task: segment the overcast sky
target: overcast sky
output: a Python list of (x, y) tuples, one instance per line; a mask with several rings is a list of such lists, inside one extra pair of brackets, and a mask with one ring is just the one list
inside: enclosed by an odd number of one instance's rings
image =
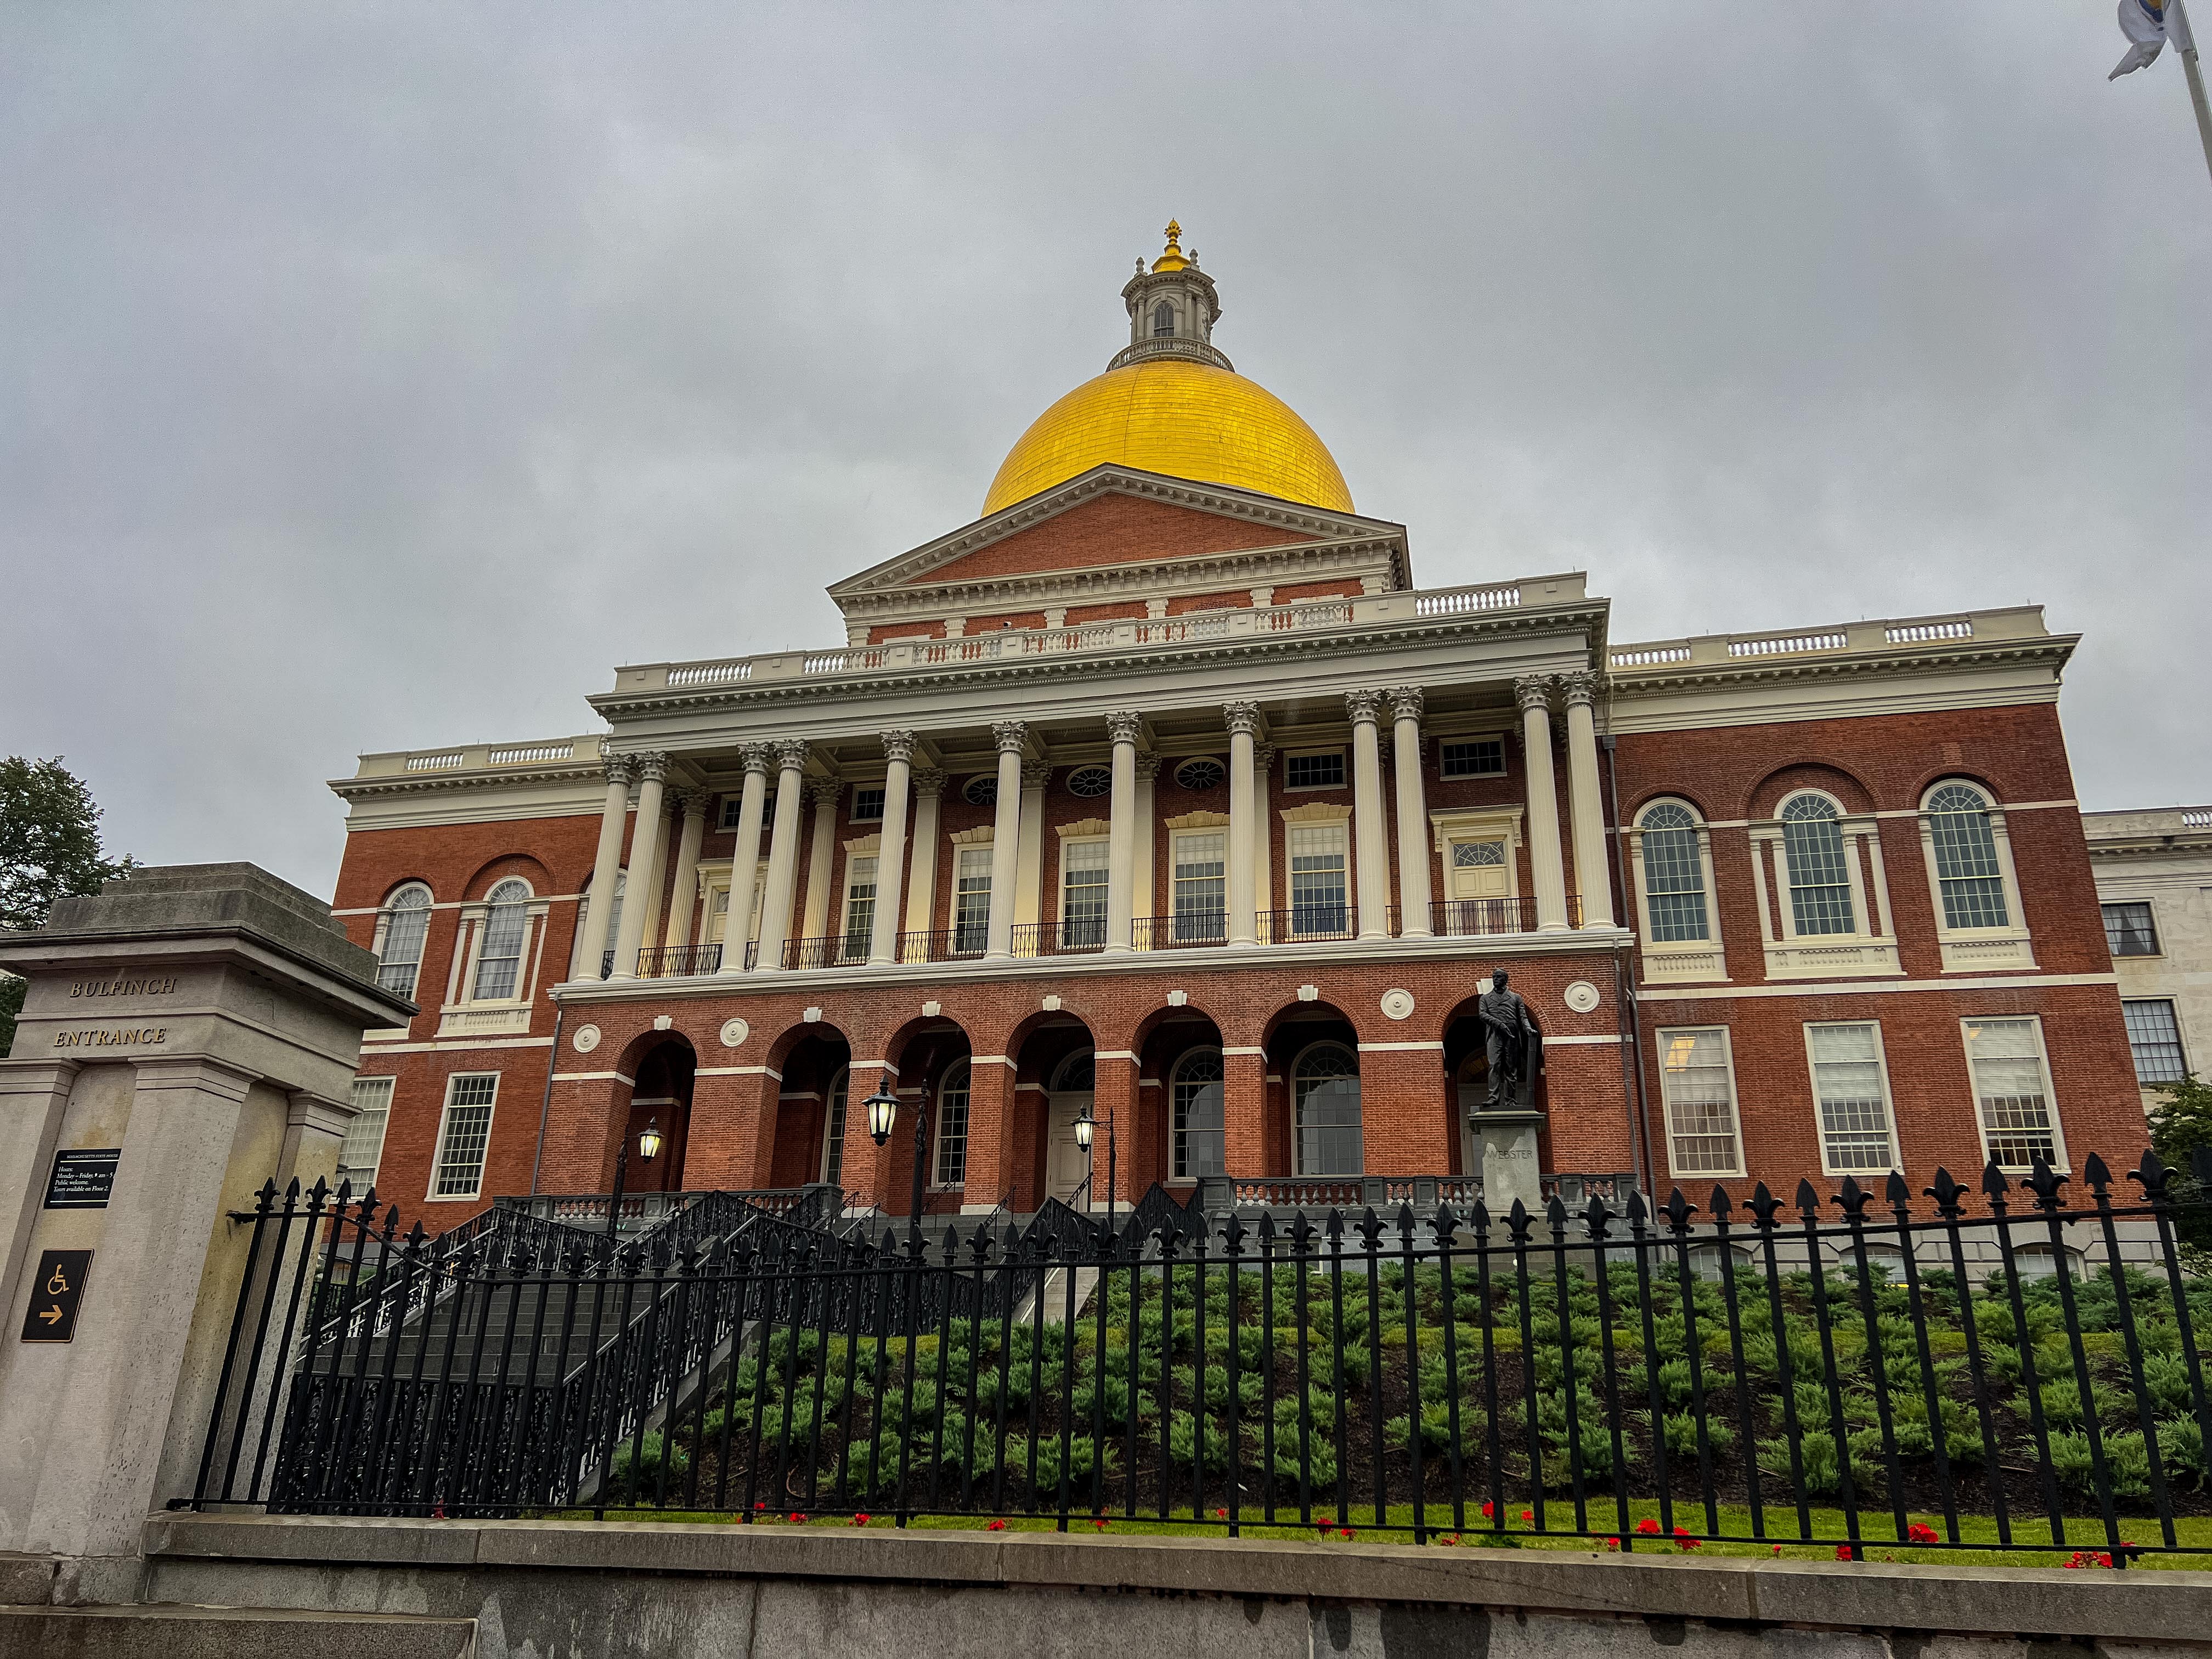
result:
[(1218, 343), (1331, 446), (1361, 511), (1406, 523), (1424, 586), (1578, 568), (1612, 600), (1615, 641), (2041, 602), (2053, 629), (2083, 633), (2062, 704), (2083, 802), (2107, 807), (2212, 799), (2203, 642), (2212, 609), (2212, 198), (2177, 61), (2107, 85), (2124, 46), (2109, 0), (1417, 6), (703, 5), (111, 6), (84, 2), (0, 14), (0, 753), (64, 754), (104, 803), (110, 848), (157, 862), (248, 858), (327, 893), (343, 848), (343, 809), (322, 786), (367, 750), (578, 733), (615, 665), (841, 640), (823, 584), (972, 520), (999, 460), (1032, 416), (1126, 343), (1118, 288), (1173, 214), (1223, 289)]

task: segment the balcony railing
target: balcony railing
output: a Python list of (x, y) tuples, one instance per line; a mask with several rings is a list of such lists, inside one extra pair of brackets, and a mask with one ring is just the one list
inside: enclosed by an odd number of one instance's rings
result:
[(1225, 946), (1229, 937), (1226, 914), (1219, 911), (1202, 910), (1172, 915), (1132, 919), (1132, 944), (1138, 950), (1161, 950)]
[(1359, 926), (1358, 907), (1348, 903), (1325, 902), (1294, 906), (1288, 909), (1259, 913), (1256, 933), (1262, 942), (1276, 944), (1344, 940), (1357, 937)]
[(1106, 942), (1106, 920), (1101, 916), (1016, 926), (1012, 930), (1012, 951), (1018, 957), (1031, 957), (1095, 954), (1103, 951)]
[[(1534, 932), (1539, 925), (1536, 899), (1529, 896), (1438, 901), (1431, 905), (1431, 928), (1438, 935), (1455, 938)], [(1579, 927), (1583, 917), (1579, 894), (1568, 894), (1565, 900), (1565, 916), (1569, 927)]]
[(711, 974), (720, 970), (723, 947), (718, 944), (641, 949), (637, 970), (641, 978), (664, 978)]
[(977, 923), (945, 930), (903, 932), (899, 935), (897, 958), (902, 964), (977, 959), (984, 955), (988, 941), (986, 927)]

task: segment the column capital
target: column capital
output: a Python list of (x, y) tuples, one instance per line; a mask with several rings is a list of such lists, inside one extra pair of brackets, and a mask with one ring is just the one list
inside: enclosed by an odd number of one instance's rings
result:
[(1025, 788), (1041, 788), (1047, 785), (1054, 769), (1051, 761), (1024, 762), (1021, 770), (1022, 783)]
[(771, 769), (771, 748), (767, 743), (755, 742), (742, 745), (739, 751), (741, 763), (744, 772), (765, 775)]
[(1570, 707), (1579, 706), (1594, 707), (1602, 694), (1604, 684), (1601, 676), (1593, 671), (1572, 671), (1559, 677), (1565, 703)]
[(662, 781), (666, 778), (669, 769), (669, 757), (665, 750), (643, 750), (635, 752), (632, 757), (638, 767), (638, 775), (641, 781)]
[(803, 739), (786, 739), (775, 743), (773, 746), (778, 766), (782, 771), (795, 771), (803, 769), (810, 753), (809, 744)]
[(1115, 710), (1108, 712), (1105, 719), (1110, 741), (1116, 744), (1123, 743), (1136, 744), (1141, 740), (1143, 720), (1139, 714), (1130, 710)]
[(817, 809), (835, 807), (845, 787), (842, 779), (832, 777), (817, 777), (807, 780), (805, 787), (809, 798)]
[(949, 781), (948, 773), (939, 768), (923, 767), (914, 770), (911, 775), (912, 786), (918, 796), (941, 796)]
[(1373, 690), (1364, 690), (1347, 692), (1344, 697), (1348, 715), (1355, 724), (1374, 724), (1379, 720), (1382, 701), (1381, 694)]
[(1024, 722), (1014, 720), (993, 722), (991, 730), (997, 751), (1001, 755), (1020, 752), (1027, 741), (1027, 727)]
[(1146, 750), (1139, 750), (1134, 756), (1134, 769), (1136, 776), (1141, 781), (1155, 781), (1166, 758), (1158, 752)]
[(713, 799), (711, 792), (702, 789), (687, 788), (675, 792), (672, 798), (674, 804), (685, 817), (697, 816), (703, 818)]
[(915, 733), (911, 729), (899, 729), (882, 732), (882, 741), (887, 759), (893, 762), (911, 762), (915, 753), (917, 741)]
[(626, 788), (636, 780), (637, 771), (634, 757), (626, 754), (611, 754), (603, 757), (602, 767), (607, 783), (620, 784)]
[(1254, 763), (1256, 775), (1264, 775), (1268, 774), (1279, 753), (1279, 746), (1267, 743), (1255, 743), (1254, 750)]
[(1518, 678), (1512, 683), (1517, 706), (1522, 711), (1541, 710), (1548, 714), (1553, 686), (1553, 676), (1532, 675)]
[(1256, 735), (1259, 727), (1260, 712), (1256, 702), (1247, 701), (1228, 702), (1224, 707), (1224, 715), (1227, 729), (1231, 734)]
[(1420, 720), (1425, 712), (1425, 696), (1421, 688), (1412, 686), (1401, 686), (1390, 689), (1387, 694), (1395, 720)]

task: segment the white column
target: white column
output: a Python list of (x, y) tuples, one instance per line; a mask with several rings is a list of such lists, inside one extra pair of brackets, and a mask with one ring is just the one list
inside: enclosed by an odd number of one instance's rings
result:
[(635, 770), (631, 757), (625, 754), (607, 757), (603, 763), (607, 787), (591, 886), (580, 924), (584, 948), (580, 954), (581, 977), (589, 980), (603, 978), (601, 963), (621, 862), (622, 841), (627, 823), (629, 790)]
[(781, 970), (785, 946), (789, 938), (797, 868), (804, 767), (809, 746), (802, 740), (787, 740), (774, 745), (779, 769), (776, 810), (771, 835), (769, 860), (763, 902), (758, 966), (761, 971)]
[(667, 762), (664, 752), (647, 751), (635, 756), (642, 778), (632, 842), (629, 871), (617, 934), (611, 979), (635, 979), (648, 913), (647, 890), (658, 856), (657, 836), (663, 819), (662, 807)]
[[(1255, 782), (1254, 843), (1255, 905), (1261, 914), (1272, 913), (1277, 907), (1272, 873), (1272, 771), (1279, 750), (1273, 744), (1255, 744), (1253, 766)], [(1261, 929), (1262, 942), (1272, 942), (1272, 933)]]
[(1240, 702), (1225, 705), (1224, 713), (1231, 739), (1229, 775), (1231, 804), (1227, 855), (1227, 933), (1230, 945), (1250, 945), (1257, 943), (1254, 848), (1254, 750), (1260, 712), (1255, 702)]
[(1611, 927), (1613, 923), (1611, 883), (1597, 756), (1594, 708), (1602, 684), (1594, 672), (1580, 672), (1562, 676), (1566, 710), (1571, 826), (1582, 927)]
[(732, 856), (732, 878), (720, 971), (726, 975), (745, 971), (748, 933), (752, 909), (769, 752), (766, 744), (748, 744), (740, 750), (744, 775), (738, 824)]
[(912, 783), (915, 793), (914, 845), (906, 896), (905, 931), (927, 933), (933, 928), (939, 853), (941, 800), (948, 779), (944, 770), (928, 767), (912, 773)]
[(1559, 931), (1567, 927), (1565, 879), (1552, 750), (1549, 706), (1551, 683), (1547, 677), (1530, 676), (1516, 680), (1513, 687), (1523, 716), (1523, 754), (1527, 797), (1528, 834), (1539, 931)]
[[(661, 933), (663, 893), (673, 854), (673, 830), (666, 809), (668, 802), (665, 793), (662, 805), (651, 827), (651, 864), (642, 890), (644, 899), (641, 950), (649, 950), (655, 946)], [(634, 836), (646, 830), (641, 821), (634, 831)]]
[(1042, 898), (1044, 801), (1053, 767), (1049, 761), (1024, 762), (1021, 772), (1023, 792), (1020, 842), (1016, 877), (1014, 925), (1018, 928), (1039, 922), (1042, 918)]
[(1346, 705), (1352, 722), (1354, 823), (1359, 938), (1388, 937), (1389, 876), (1384, 808), (1381, 781), (1377, 726), (1381, 700), (1377, 693), (1362, 690), (1346, 694)]
[(1425, 697), (1418, 687), (1397, 687), (1389, 692), (1394, 720), (1394, 777), (1397, 816), (1401, 933), (1404, 937), (1426, 937), (1431, 934), (1428, 825), (1425, 810), (1423, 766), (1424, 744), (1420, 725)]
[(1020, 721), (994, 722), (992, 732), (998, 752), (996, 798), (992, 860), (992, 881), (987, 927), (986, 958), (1004, 959), (1010, 957), (1020, 834), (1023, 751), (1026, 738), (1026, 726)]
[(869, 956), (871, 963), (889, 963), (896, 959), (907, 832), (912, 760), (915, 740), (911, 730), (895, 730), (883, 734), (887, 766)]
[(696, 867), (709, 798), (703, 791), (684, 791), (678, 796), (683, 823), (674, 868), (674, 877), (665, 944), (670, 949), (681, 949), (690, 944), (697, 895)]
[(830, 908), (835, 894), (830, 881), (834, 859), (835, 830), (844, 785), (841, 779), (823, 777), (808, 780), (805, 791), (812, 808), (811, 839), (800, 939), (819, 939), (831, 932)]
[(1131, 711), (1117, 711), (1106, 717), (1111, 744), (1108, 914), (1105, 951), (1110, 953), (1131, 950), (1135, 881), (1136, 821), (1135, 753), (1141, 726), (1140, 717)]
[[(1164, 757), (1141, 748), (1135, 757), (1136, 799), (1134, 830), (1135, 854), (1133, 863), (1133, 903), (1142, 908), (1148, 919), (1155, 916), (1158, 907), (1155, 887), (1155, 855), (1157, 848), (1156, 781)], [(1156, 929), (1149, 924), (1139, 948), (1150, 949), (1159, 944)]]

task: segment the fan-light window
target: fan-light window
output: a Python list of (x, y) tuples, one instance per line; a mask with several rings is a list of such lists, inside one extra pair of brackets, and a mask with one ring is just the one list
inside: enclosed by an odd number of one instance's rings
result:
[(1074, 769), (1066, 775), (1066, 785), (1067, 793), (1079, 798), (1093, 799), (1108, 795), (1111, 791), (1112, 775), (1109, 768), (1095, 765)]
[(1796, 933), (1801, 935), (1850, 934), (1856, 931), (1845, 844), (1836, 805), (1822, 795), (1802, 793), (1784, 802), (1781, 813), (1792, 912)]
[(1155, 307), (1152, 313), (1152, 335), (1156, 337), (1170, 337), (1176, 333), (1176, 310), (1171, 302), (1163, 300)]
[(1195, 792), (1217, 788), (1225, 779), (1226, 770), (1218, 761), (1209, 757), (1197, 757), (1181, 763), (1175, 774), (1177, 783), (1185, 789)]
[(963, 797), (969, 804), (978, 806), (995, 806), (998, 796), (998, 783), (994, 775), (981, 775), (969, 780), (963, 790)]
[(1686, 806), (1666, 801), (1647, 808), (1640, 821), (1644, 886), (1653, 939), (1656, 942), (1703, 941), (1710, 938), (1703, 866), (1695, 818)]
[(1172, 1088), (1172, 1173), (1176, 1179), (1190, 1179), (1225, 1171), (1224, 1063), (1218, 1049), (1205, 1048), (1188, 1053), (1176, 1066)]
[(388, 900), (381, 957), (378, 977), (380, 988), (411, 1000), (414, 994), (431, 914), (432, 896), (429, 888), (420, 883), (410, 883), (398, 889)]
[(532, 892), (526, 882), (512, 878), (495, 884), (489, 896), (489, 908), (483, 927), (473, 995), (477, 1000), (512, 999), (516, 994)]
[(1946, 927), (1954, 929), (2007, 927), (2009, 918), (1988, 803), (1977, 789), (1953, 783), (1938, 788), (1929, 799), (1927, 810)]
[(1356, 1054), (1341, 1043), (1324, 1042), (1308, 1047), (1298, 1057), (1294, 1068), (1294, 1103), (1297, 1174), (1303, 1176), (1358, 1176), (1363, 1168), (1360, 1082)]

